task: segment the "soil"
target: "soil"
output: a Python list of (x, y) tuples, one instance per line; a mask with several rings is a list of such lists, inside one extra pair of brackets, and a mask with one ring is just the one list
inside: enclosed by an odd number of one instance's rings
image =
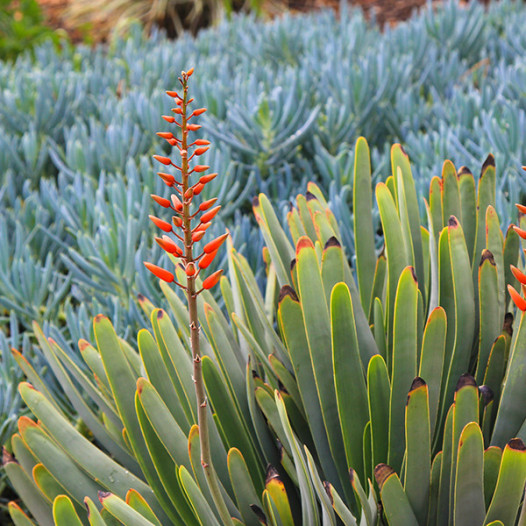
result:
[[(393, 25), (410, 17), (414, 10), (426, 5), (426, 0), (349, 0), (350, 5), (361, 6), (369, 20), (373, 15), (380, 26)], [(61, 28), (67, 32), (73, 41), (79, 41), (83, 39), (83, 32), (68, 25), (66, 9), (70, 0), (39, 0), (47, 24), (54, 28)], [(270, 0), (266, 2), (268, 6), (267, 12), (272, 15), (287, 10), (294, 12), (306, 12), (329, 7), (338, 10), (339, 0)]]

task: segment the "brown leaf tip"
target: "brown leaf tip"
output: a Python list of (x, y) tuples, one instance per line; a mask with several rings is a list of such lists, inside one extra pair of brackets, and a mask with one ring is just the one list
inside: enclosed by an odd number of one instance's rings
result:
[(89, 347), (90, 345), (88, 341), (84, 339), (79, 339), (78, 343), (78, 347), (81, 353), (85, 351), (85, 349)]
[(513, 438), (507, 444), (510, 448), (511, 449), (519, 451), (526, 451), (526, 447), (523, 442), (522, 439), (518, 438)]
[(163, 318), (165, 313), (164, 314), (164, 310), (160, 309), (159, 309), (157, 313), (157, 319), (161, 319)]
[(463, 373), (465, 374), (461, 375), (457, 383), (456, 387), (455, 392), (459, 391), (460, 389), (464, 387), (469, 386), (477, 387), (477, 385), (474, 377), (468, 373)]
[(89, 520), (90, 518), (90, 509), (86, 499), (88, 498), (86, 497), (83, 502), (87, 512), (87, 516)]
[(259, 207), (259, 198), (258, 196), (254, 196), (252, 200), (252, 205), (254, 208)]
[(94, 323), (100, 323), (106, 317), (102, 314), (97, 314), (94, 319)]
[(295, 267), (297, 262), (296, 258), (293, 258), (290, 263), (290, 270), (292, 273)]
[(452, 215), (449, 219), (448, 222), (448, 226), (452, 228), (457, 228), (458, 226), (458, 221), (456, 217)]
[(105, 499), (111, 496), (113, 494), (110, 492), (98, 490), (98, 497), (100, 502), (103, 503), (104, 499)]
[(351, 468), (349, 468), (349, 479), (351, 483), (351, 486), (354, 483), (355, 471)]
[(2, 466), (6, 465), (6, 464), (14, 462), (17, 463), (17, 462), (13, 454), (8, 451), (4, 446), (2, 449), (2, 463), (1, 461)]
[(299, 302), (299, 299), (296, 293), (293, 288), (289, 285), (284, 285), (280, 290), (278, 301), (278, 305), (285, 297), (289, 296), (293, 301), (298, 302)]
[(327, 241), (325, 244), (324, 249), (325, 250), (331, 247), (336, 247), (341, 248), (341, 244), (335, 236), (331, 236)]
[(427, 385), (425, 381), (420, 377), (416, 376), (411, 385), (410, 392), (414, 390)]
[(307, 201), (315, 200), (317, 199), (315, 195), (312, 192), (308, 191), (307, 191), (305, 195)]
[(483, 164), (481, 171), (481, 178), (487, 169), (487, 168), (491, 167), (495, 168), (496, 165), (494, 156), (490, 153), (487, 157)]
[(489, 260), (490, 264), (494, 266), (496, 266), (495, 260), (493, 255), (491, 251), (487, 249), (483, 249), (480, 264), (480, 266), (482, 266), (484, 262), (484, 261)]
[(258, 506), (254, 504), (250, 504), (250, 507), (253, 512), (257, 517), (261, 524), (266, 525), (268, 524), (267, 519), (262, 509)]
[(271, 480), (276, 479), (280, 480), (279, 474), (277, 470), (273, 465), (269, 464), (268, 463), (267, 467), (265, 479), (265, 485), (267, 485)]
[(459, 177), (463, 175), (472, 175), (472, 173), (469, 168), (465, 166), (461, 166), (457, 173), (458, 178)]
[(331, 485), (328, 481), (323, 481), (323, 485), (326, 492), (330, 500), (331, 504), (332, 506), (334, 502), (331, 490), (332, 486)]
[(404, 156), (408, 157), (408, 155), (405, 150), (403, 146), (401, 144), (397, 145), (399, 146), (400, 150), (403, 154)]
[(494, 394), (492, 389), (488, 386), (487, 385), (483, 385), (479, 387), (479, 391), (482, 397), (483, 402), (484, 406), (488, 405), (494, 398)]
[(412, 277), (415, 283), (419, 283), (418, 282), (415, 270), (413, 266), (410, 267), (411, 271)]
[(137, 294), (137, 300), (140, 302), (138, 303), (143, 303), (146, 299), (144, 295), (140, 293)]
[(374, 475), (377, 483), (381, 492), (383, 486), (385, 482), (389, 477), (395, 473), (394, 469), (384, 463), (380, 463), (375, 467), (374, 471)]
[(503, 326), (503, 331), (507, 332), (511, 337), (513, 334), (513, 327), (514, 317), (512, 313), (508, 312), (505, 315)]

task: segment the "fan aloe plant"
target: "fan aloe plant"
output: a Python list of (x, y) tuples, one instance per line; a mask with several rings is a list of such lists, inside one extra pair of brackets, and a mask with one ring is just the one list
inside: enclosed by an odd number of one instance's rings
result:
[[(526, 323), (517, 289), (524, 273), (519, 244), (526, 220), (502, 234), (495, 208), (495, 163), (489, 156), (477, 181), (466, 167), (458, 170), (446, 160), (441, 177), (433, 178), (424, 207), (427, 221), (423, 224), (408, 157), (398, 144), (391, 151), (392, 176), (375, 188), (385, 246), (377, 252), (372, 213), (373, 198), (369, 150), (365, 139), (358, 139), (355, 152), (353, 213), (356, 269), (350, 267), (339, 226), (318, 187), (311, 183), (281, 223), (265, 194), (254, 199), (254, 213), (266, 244), (267, 286), (262, 294), (246, 260), (223, 235), (197, 251), (212, 203), (205, 201), (191, 214), (201, 182), (190, 184), (189, 175), (209, 169), (200, 164), (191, 168), (187, 133), (199, 125), (188, 123), (187, 74), (182, 74), (183, 93), (168, 92), (176, 101), (175, 115), (181, 115), (181, 139), (168, 132), (160, 132), (180, 153), (181, 167), (167, 156), (156, 159), (181, 171), (181, 180), (161, 171), (160, 176), (175, 192), (170, 200), (154, 195), (154, 201), (174, 211), (172, 224), (152, 216), (152, 222), (181, 241), (166, 236), (157, 240), (176, 263), (174, 272), (146, 264), (158, 277), (172, 312), (157, 309), (145, 296), (138, 299), (152, 326), (138, 333), (136, 348), (118, 336), (107, 318), (99, 315), (94, 321), (95, 342), (78, 341), (86, 369), (81, 368), (35, 324), (34, 330), (43, 353), (80, 420), (75, 425), (66, 418), (62, 402), (20, 352), (12, 351), (30, 383), (22, 383), (18, 391), (37, 421), (22, 416), (3, 461), (6, 472), (35, 521), (43, 525), (208, 525), (233, 524), (285, 526), (295, 525), (526, 525), (526, 511), (521, 505), (526, 477), (526, 389), (521, 378), (526, 362)], [(214, 274), (201, 281), (200, 272), (224, 240), (228, 247), (229, 278)], [(9, 508), (16, 526), (35, 523), (15, 501)], [(224, 302), (222, 309), (208, 289), (218, 280)], [(519, 306), (520, 324), (514, 328), (511, 297)], [(173, 281), (188, 293), (184, 303), (170, 285)], [(189, 222), (203, 212), (196, 228)]]

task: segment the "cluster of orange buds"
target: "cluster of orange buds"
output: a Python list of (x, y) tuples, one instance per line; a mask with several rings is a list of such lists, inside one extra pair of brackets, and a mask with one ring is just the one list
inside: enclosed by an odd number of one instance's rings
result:
[[(175, 162), (169, 157), (154, 154), (153, 158), (164, 166), (175, 168), (179, 175), (163, 172), (158, 172), (159, 177), (164, 181), (166, 185), (174, 190), (169, 199), (156, 195), (152, 195), (153, 200), (160, 206), (173, 212), (171, 223), (150, 214), (150, 220), (165, 234), (155, 239), (162, 249), (178, 258), (185, 271), (187, 278), (187, 284), (177, 282), (173, 273), (151, 263), (144, 262), (145, 266), (157, 277), (166, 282), (176, 284), (192, 295), (199, 294), (202, 290), (211, 288), (217, 284), (223, 271), (218, 270), (203, 280), (200, 291), (194, 291), (194, 282), (196, 277), (211, 264), (228, 235), (226, 233), (205, 244), (200, 254), (195, 257), (193, 253), (194, 245), (202, 239), (222, 206), (216, 205), (217, 198), (206, 200), (196, 204), (195, 199), (203, 190), (206, 184), (216, 177), (218, 173), (207, 173), (209, 166), (196, 163), (197, 158), (210, 149), (210, 142), (203, 139), (189, 140), (189, 134), (198, 130), (201, 126), (189, 121), (205, 112), (207, 108), (189, 109), (194, 99), (188, 97), (188, 80), (193, 72), (193, 68), (187, 71), (183, 71), (179, 79), (182, 88), (180, 94), (175, 91), (166, 91), (167, 95), (174, 99), (176, 106), (171, 110), (174, 115), (162, 116), (165, 121), (180, 128), (180, 139), (173, 132), (157, 132), (158, 136), (164, 139), (177, 151), (180, 161)], [(191, 184), (191, 177), (196, 181)]]
[[(513, 286), (508, 285), (508, 292), (515, 305), (522, 311), (526, 311), (526, 300), (523, 296), (526, 296), (526, 274), (516, 267), (510, 264), (510, 268), (514, 277), (518, 280), (521, 285), (522, 296)], [(526, 231), (517, 226), (513, 226), (514, 229), (521, 238), (526, 240)], [(526, 205), (516, 204), (520, 215), (526, 215)], [(526, 170), (526, 166), (523, 166), (523, 170)], [(526, 248), (524, 252), (526, 256)]]

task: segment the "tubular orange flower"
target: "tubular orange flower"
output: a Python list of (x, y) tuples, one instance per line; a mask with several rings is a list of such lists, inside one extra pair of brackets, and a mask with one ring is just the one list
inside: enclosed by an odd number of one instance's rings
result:
[(193, 169), (194, 172), (203, 172), (209, 169), (210, 167), (206, 165), (195, 165)]
[(521, 238), (526, 239), (526, 230), (524, 230), (515, 225), (513, 227), (515, 231)]
[(520, 212), (523, 214), (526, 214), (526, 207), (525, 205), (517, 204), (515, 205), (519, 211)]
[(198, 116), (202, 114), (208, 110), (205, 108), (200, 108), (193, 111), (192, 116)]
[(223, 272), (223, 269), (220, 269), (212, 274), (203, 281), (202, 285), (203, 289), (209, 289), (215, 286), (218, 282)]
[(144, 262), (145, 267), (157, 277), (165, 282), (170, 283), (175, 280), (175, 276), (170, 272), (158, 266), (148, 262)]
[(518, 281), (522, 284), (526, 284), (526, 275), (516, 267), (510, 264), (510, 268), (513, 274)]
[(209, 209), (210, 207), (214, 205), (217, 200), (217, 198), (213, 198), (206, 201), (203, 201), (199, 206), (199, 210), (201, 211), (205, 211)]
[(183, 226), (183, 220), (181, 217), (177, 216), (173, 216), (172, 221), (175, 226), (179, 228)]
[(152, 215), (149, 215), (150, 220), (154, 223), (157, 227), (166, 232), (171, 232), (172, 228), (171, 224)]
[(212, 223), (210, 222), (208, 223), (202, 223), (197, 226), (194, 230), (194, 232), (199, 231), (204, 231), (210, 227)]
[(176, 91), (166, 91), (166, 94), (171, 97), (174, 98), (179, 98), (179, 96)]
[(169, 132), (157, 132), (156, 135), (162, 138), (167, 139), (172, 139), (174, 138), (173, 133)]
[(210, 149), (208, 148), (210, 147), (201, 147), (203, 148), (198, 148), (194, 151), (194, 155), (199, 156), (203, 154)]
[(173, 123), (175, 122), (175, 118), (172, 116), (167, 116), (163, 115), (162, 117), (165, 121), (169, 123)]
[(187, 276), (194, 276), (196, 271), (194, 263), (191, 262), (187, 264), (185, 270)]
[(204, 185), (214, 179), (219, 174), (215, 173), (211, 173), (213, 174), (208, 174), (200, 177), (199, 182), (199, 183)]
[(201, 269), (203, 269), (207, 268), (214, 259), (218, 252), (218, 250), (215, 250), (215, 251), (204, 255), (199, 262), (198, 265)]
[(211, 221), (217, 214), (221, 208), (220, 204), (202, 215), (201, 220), (201, 222), (206, 223)]
[(518, 308), (522, 311), (526, 311), (526, 300), (510, 285), (508, 285), (508, 291), (510, 295), (511, 298), (517, 307)]
[(201, 125), (193, 124), (188, 124), (187, 127), (188, 130), (191, 131), (196, 131), (200, 129), (201, 127)]
[(151, 194), (152, 199), (156, 202), (161, 206), (165, 208), (170, 208), (171, 206), (171, 204), (169, 200), (165, 198), (161, 197), (157, 195)]
[(201, 231), (203, 230), (195, 232), (192, 235), (192, 242), (197, 242), (201, 240), (204, 236), (205, 235), (205, 231)]
[(183, 209), (183, 205), (179, 198), (174, 194), (171, 195), (171, 196), (173, 207), (175, 210), (181, 212)]
[(189, 69), (186, 73), (187, 78), (188, 78), (193, 74), (194, 70), (193, 66), (192, 68)]
[[(174, 254), (179, 257), (183, 255), (183, 252), (181, 248), (169, 237), (163, 234), (161, 242), (164, 244), (160, 245), (165, 251)], [(157, 237), (156, 240), (158, 239)]]
[(210, 142), (210, 141), (202, 139), (196, 139), (193, 144), (199, 146), (204, 146), (212, 144)]
[(171, 162), (170, 158), (163, 156), (158, 155), (154, 155), (153, 158), (159, 162), (165, 165), (170, 165), (171, 163)]
[(192, 187), (194, 195), (199, 195), (202, 191), (204, 187), (204, 185), (200, 183), (198, 183)]
[(226, 239), (228, 237), (228, 233), (226, 233), (222, 235), (211, 241), (204, 246), (203, 251), (207, 254), (213, 252), (219, 248)]
[(169, 186), (173, 186), (175, 183), (175, 178), (173, 175), (161, 172), (158, 172), (157, 175)]

